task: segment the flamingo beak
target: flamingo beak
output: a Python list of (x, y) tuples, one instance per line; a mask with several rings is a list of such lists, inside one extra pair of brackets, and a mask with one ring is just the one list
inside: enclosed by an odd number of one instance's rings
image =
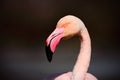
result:
[(52, 60), (53, 52), (54, 54), (55, 50), (61, 39), (63, 37), (64, 27), (60, 27), (62, 28), (56, 28), (47, 39), (46, 42), (46, 48), (45, 46), (46, 54), (47, 58), (50, 63)]

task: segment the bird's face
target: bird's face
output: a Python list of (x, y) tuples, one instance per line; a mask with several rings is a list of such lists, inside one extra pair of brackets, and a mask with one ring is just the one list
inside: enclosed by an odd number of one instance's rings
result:
[(78, 23), (79, 19), (75, 17), (71, 16), (66, 16), (68, 17), (61, 18), (57, 24), (56, 28), (50, 35), (47, 39), (46, 42), (46, 54), (49, 62), (51, 62), (52, 58), (52, 56), (56, 48), (56, 47), (62, 38), (63, 39), (67, 39), (73, 36), (74, 35), (76, 35), (80, 30), (80, 25)]
[(80, 31), (80, 23), (79, 25), (80, 20), (76, 17), (72, 16), (66, 16), (62, 18), (58, 21), (58, 22), (56, 27), (59, 28), (63, 28), (64, 26), (63, 39), (67, 39), (70, 38), (75, 35)]

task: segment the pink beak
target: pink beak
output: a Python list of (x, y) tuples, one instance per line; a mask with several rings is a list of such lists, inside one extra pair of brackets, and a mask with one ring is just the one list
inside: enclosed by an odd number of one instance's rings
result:
[(46, 42), (46, 53), (48, 61), (51, 62), (53, 53), (55, 52), (56, 47), (59, 43), (62, 37), (63, 37), (64, 27), (60, 27), (62, 28), (56, 28), (47, 39)]

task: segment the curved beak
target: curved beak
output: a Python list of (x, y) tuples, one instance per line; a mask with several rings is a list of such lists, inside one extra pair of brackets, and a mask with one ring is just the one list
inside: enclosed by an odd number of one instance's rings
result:
[(46, 41), (46, 45), (45, 49), (46, 51), (46, 55), (49, 62), (51, 62), (53, 54), (55, 51), (55, 50), (61, 39), (63, 37), (64, 27), (60, 27), (62, 28), (56, 28), (47, 39)]

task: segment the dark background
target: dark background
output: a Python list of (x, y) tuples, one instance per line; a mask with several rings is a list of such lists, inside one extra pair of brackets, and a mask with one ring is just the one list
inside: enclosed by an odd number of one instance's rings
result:
[(42, 79), (47, 77), (52, 74), (57, 73), (65, 72), (67, 71), (71, 71), (75, 63), (79, 50), (79, 41), (77, 37), (75, 37), (71, 39), (66, 41), (62, 41), (59, 46), (58, 46), (53, 58), (53, 61), (50, 63), (47, 61), (45, 53), (45, 41), (48, 36), (54, 29), (58, 20), (62, 17), (66, 15), (71, 14), (76, 16), (83, 20), (83, 21), (88, 29), (91, 37), (92, 43), (92, 58), (89, 70), (88, 72), (92, 73), (93, 74), (100, 80), (120, 80), (120, 41), (119, 43), (120, 39), (119, 37), (120, 33), (119, 17), (120, 13), (119, 6), (120, 5), (118, 1), (114, 0), (110, 1), (111, 0), (78, 0), (80, 1), (74, 0), (1, 0), (0, 3), (0, 46), (1, 44), (0, 51), (1, 49), (0, 56), (0, 76), (1, 74), (0, 80), (42, 80)]

